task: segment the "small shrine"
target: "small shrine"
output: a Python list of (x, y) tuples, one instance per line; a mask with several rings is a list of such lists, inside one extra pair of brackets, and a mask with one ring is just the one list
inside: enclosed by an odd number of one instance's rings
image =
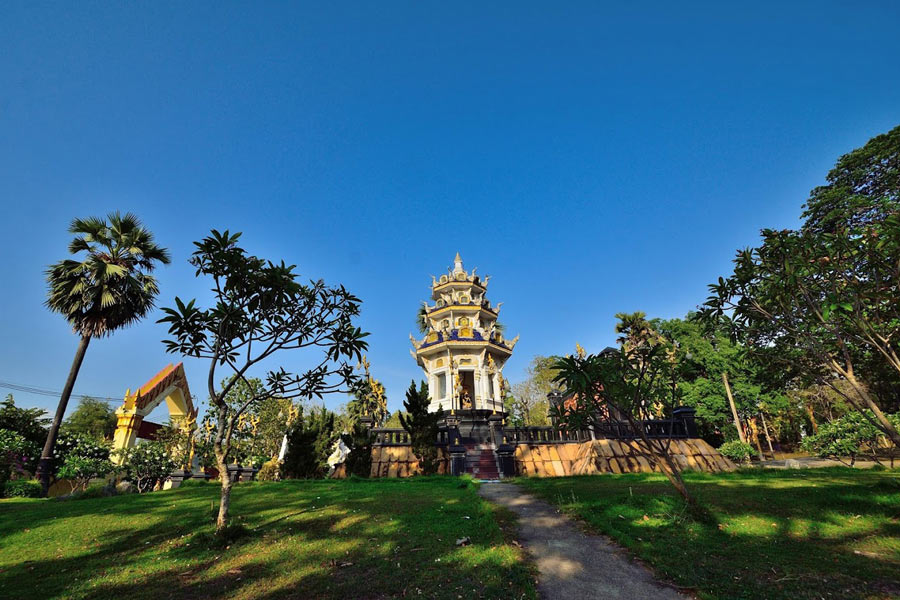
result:
[(464, 269), (461, 257), (457, 252), (452, 269), (439, 277), (432, 276), (431, 303), (424, 301), (420, 314), (425, 331), (422, 341), (410, 336), (414, 349), (411, 354), (425, 373), (431, 397), (430, 410), (436, 412), (439, 408), (449, 415), (461, 416), (464, 421), (485, 421), (489, 415), (504, 414), (503, 401), (508, 386), (502, 375), (502, 371), (518, 340), (518, 336), (510, 340), (505, 339), (497, 321), (501, 303), (494, 305), (486, 298), (489, 277), (479, 278), (474, 267), (470, 273)]

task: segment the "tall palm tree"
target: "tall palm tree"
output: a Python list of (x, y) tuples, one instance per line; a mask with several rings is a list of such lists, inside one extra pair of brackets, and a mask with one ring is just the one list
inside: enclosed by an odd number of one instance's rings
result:
[(37, 471), (45, 494), (49, 487), (53, 453), (59, 429), (88, 345), (92, 338), (106, 336), (141, 319), (153, 308), (158, 289), (156, 279), (150, 274), (158, 263), (168, 264), (170, 260), (167, 250), (155, 244), (152, 233), (144, 227), (135, 215), (115, 213), (108, 214), (107, 221), (97, 217), (73, 220), (68, 231), (75, 236), (69, 245), (69, 251), (77, 259), (67, 259), (50, 266), (46, 272), (49, 289), (46, 305), (51, 311), (61, 313), (80, 337), (80, 342), (41, 456)]

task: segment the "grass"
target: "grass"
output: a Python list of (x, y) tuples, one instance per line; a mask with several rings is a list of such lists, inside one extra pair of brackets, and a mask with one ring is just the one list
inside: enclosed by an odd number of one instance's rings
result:
[(879, 599), (900, 597), (900, 471), (860, 471), (841, 467), (805, 470), (745, 470), (727, 474), (686, 473), (689, 487), (708, 512), (707, 518), (694, 519), (660, 474), (611, 475), (519, 480), (526, 489), (582, 520), (591, 531), (608, 535), (651, 566), (659, 576), (705, 599), (799, 599), (804, 598)]
[[(0, 598), (17, 598), (357, 598), (370, 599), (406, 596), (428, 598), (535, 598), (534, 576), (521, 549), (509, 543), (510, 516), (478, 498), (474, 483), (444, 476), (400, 480), (294, 481), (275, 483), (240, 483), (233, 490), (231, 540), (224, 542), (212, 535), (214, 508), (218, 500), (217, 484), (187, 485), (177, 490), (149, 494), (66, 501), (22, 499), (0, 500)], [(471, 545), (456, 546), (456, 539), (470, 537)]]

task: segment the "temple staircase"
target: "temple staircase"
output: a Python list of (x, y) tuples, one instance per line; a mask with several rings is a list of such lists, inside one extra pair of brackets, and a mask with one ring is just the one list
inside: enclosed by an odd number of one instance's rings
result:
[(465, 444), (466, 450), (466, 472), (477, 479), (486, 480), (500, 480), (500, 472), (493, 444)]

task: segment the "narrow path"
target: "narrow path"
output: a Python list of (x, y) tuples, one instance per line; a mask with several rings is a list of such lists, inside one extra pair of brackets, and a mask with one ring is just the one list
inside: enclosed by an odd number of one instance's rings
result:
[(688, 599), (672, 588), (659, 584), (648, 570), (630, 561), (623, 551), (602, 537), (583, 533), (576, 525), (550, 505), (527, 494), (512, 483), (482, 483), (478, 493), (486, 499), (509, 509), (518, 515), (519, 540), (534, 559), (539, 572), (539, 590), (541, 597), (547, 600), (600, 599), (645, 600), (683, 600)]

